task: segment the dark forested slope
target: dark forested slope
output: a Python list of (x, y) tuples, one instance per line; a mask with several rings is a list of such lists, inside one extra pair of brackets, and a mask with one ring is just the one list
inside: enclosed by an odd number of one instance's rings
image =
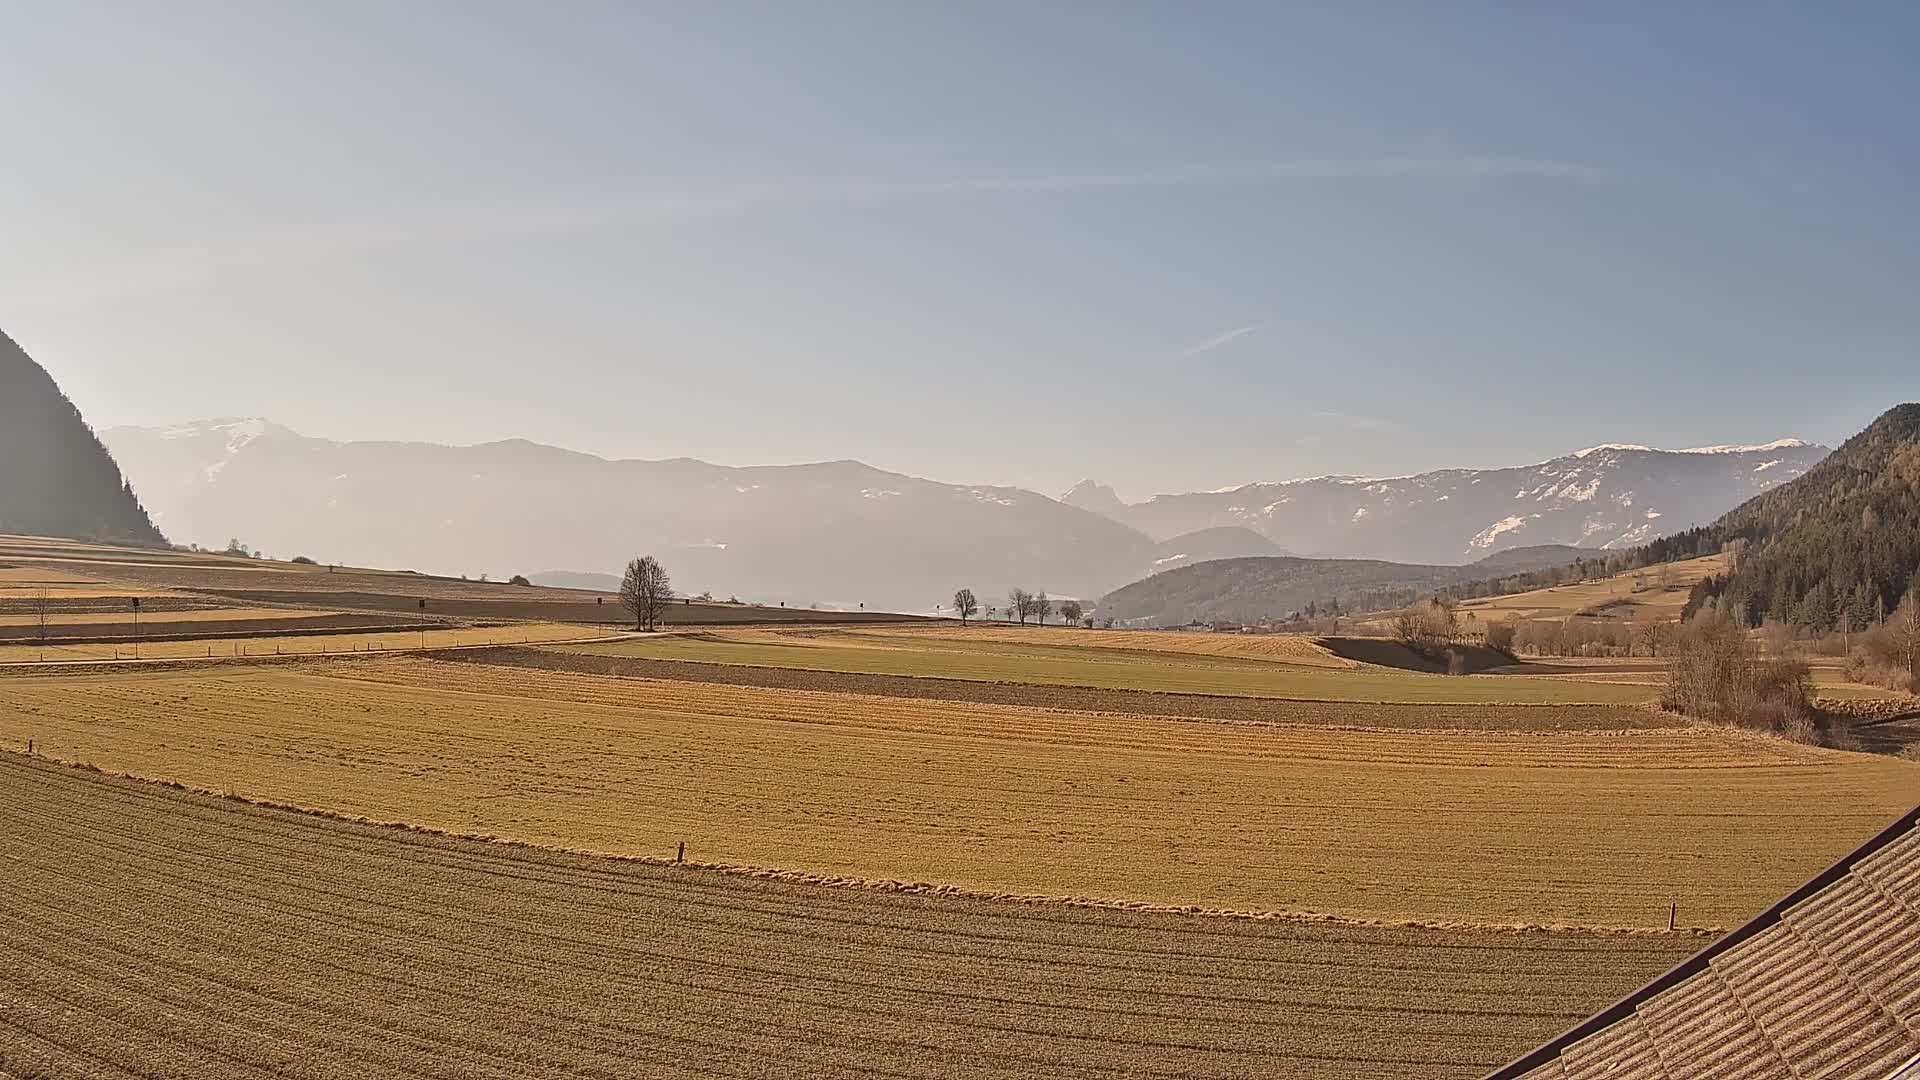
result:
[(1920, 568), (1920, 404), (1909, 403), (1891, 409), (1800, 478), (1745, 502), (1711, 525), (1669, 539), (1674, 556), (1715, 551), (1732, 542), (1739, 553), (1729, 574), (1700, 583), (1689, 604), (1690, 612), (1712, 598), (1743, 613), (1753, 625), (1770, 618), (1826, 631), (1846, 623), (1854, 627), (1897, 604)]
[(5, 334), (0, 331), (0, 532), (156, 544), (164, 542), (110, 455), (48, 373)]

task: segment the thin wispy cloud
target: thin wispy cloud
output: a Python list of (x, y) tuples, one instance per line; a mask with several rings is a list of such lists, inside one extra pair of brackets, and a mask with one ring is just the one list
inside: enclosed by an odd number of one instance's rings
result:
[[(1533, 180), (1598, 186), (1620, 179), (1616, 170), (1577, 162), (1500, 156), (1386, 157), (1190, 162), (1127, 169), (1011, 172), (911, 177), (839, 177), (773, 182), (720, 181), (695, 187), (581, 195), (524, 196), (509, 200), (357, 213), (260, 232), (209, 237), (203, 232), (190, 249), (129, 254), (116, 265), (90, 262), (76, 281), (49, 280), (39, 266), (33, 275), (0, 280), (0, 288), (17, 302), (33, 306), (65, 306), (185, 287), (227, 273), (394, 250), (444, 237), (537, 235), (695, 223), (704, 220), (814, 206), (1033, 196), (1112, 190), (1193, 189), (1349, 180), (1445, 183)], [(1227, 337), (1183, 355), (1218, 347), (1233, 339)]]
[(1264, 327), (1259, 324), (1252, 324), (1226, 330), (1211, 336), (1177, 353), (1175, 359), (1187, 359), (1225, 347), (1233, 342), (1258, 332)]

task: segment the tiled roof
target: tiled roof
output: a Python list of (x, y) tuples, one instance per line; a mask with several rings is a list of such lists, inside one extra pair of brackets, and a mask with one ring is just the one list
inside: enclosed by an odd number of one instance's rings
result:
[(1920, 813), (1920, 806), (1758, 917), (1611, 1007), (1537, 1050), (1490, 1075), (1488, 1080), (1893, 1080), (1920, 1080)]

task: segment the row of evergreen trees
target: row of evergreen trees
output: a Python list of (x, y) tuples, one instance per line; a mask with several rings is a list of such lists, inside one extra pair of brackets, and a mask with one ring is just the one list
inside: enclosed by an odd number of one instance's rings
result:
[(48, 374), (11, 339), (0, 332), (0, 531), (160, 546), (164, 541), (104, 446)]
[(1706, 528), (1680, 537), (1698, 549), (1730, 549), (1735, 556), (1729, 572), (1696, 585), (1688, 605), (1689, 614), (1713, 599), (1721, 610), (1739, 613), (1750, 626), (1772, 619), (1816, 630), (1857, 630), (1876, 623), (1908, 593), (1920, 564), (1920, 405), (1903, 405), (1887, 413), (1799, 479), (1749, 501)]

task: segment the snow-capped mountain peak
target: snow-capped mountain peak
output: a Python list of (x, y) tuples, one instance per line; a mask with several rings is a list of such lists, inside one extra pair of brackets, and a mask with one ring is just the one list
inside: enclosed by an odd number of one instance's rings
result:
[(1082, 479), (1060, 497), (1059, 501), (1067, 505), (1111, 517), (1126, 510), (1126, 505), (1118, 496), (1113, 488), (1090, 479)]
[(1625, 443), (1600, 444), (1531, 465), (1491, 469), (1449, 469), (1391, 478), (1336, 476), (1251, 484), (1225, 491), (1164, 495), (1107, 514), (1160, 540), (1206, 528), (1237, 526), (1250, 529), (1282, 548), (1307, 554), (1374, 558), (1421, 563), (1461, 563), (1513, 547), (1558, 544), (1605, 548), (1629, 547), (1715, 518), (1753, 495), (1797, 477), (1826, 455), (1826, 449), (1795, 438), (1757, 444), (1699, 447), (1677, 451)]

